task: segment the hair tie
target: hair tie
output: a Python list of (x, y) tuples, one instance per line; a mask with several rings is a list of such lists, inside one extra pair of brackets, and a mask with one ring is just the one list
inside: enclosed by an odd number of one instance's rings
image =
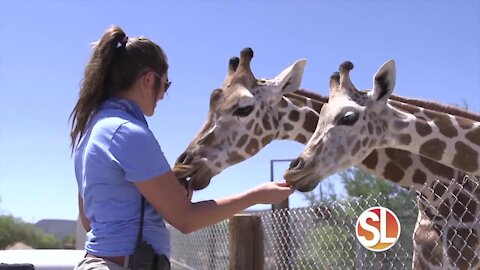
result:
[(128, 37), (126, 34), (123, 39), (117, 44), (117, 47), (126, 47), (126, 45), (128, 41)]

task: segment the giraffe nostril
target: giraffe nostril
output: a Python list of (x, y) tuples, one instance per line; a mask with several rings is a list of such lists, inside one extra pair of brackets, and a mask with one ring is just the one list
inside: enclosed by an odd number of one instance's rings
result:
[(187, 155), (185, 151), (184, 153), (183, 153), (177, 158), (176, 163), (178, 164), (182, 164), (185, 159)]
[(177, 159), (176, 163), (178, 164), (182, 164), (186, 165), (190, 163), (192, 160), (192, 156), (187, 152), (185, 152), (181, 154)]
[(304, 162), (302, 158), (298, 158), (294, 160), (290, 163), (289, 169), (300, 169), (304, 166)]

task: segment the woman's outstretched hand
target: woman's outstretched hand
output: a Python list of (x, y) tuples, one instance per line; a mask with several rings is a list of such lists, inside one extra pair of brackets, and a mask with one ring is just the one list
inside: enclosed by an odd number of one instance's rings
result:
[(290, 195), (294, 192), (294, 189), (285, 182), (269, 182), (260, 185), (251, 190), (252, 195), (254, 198), (256, 204), (275, 204), (279, 203), (284, 200)]

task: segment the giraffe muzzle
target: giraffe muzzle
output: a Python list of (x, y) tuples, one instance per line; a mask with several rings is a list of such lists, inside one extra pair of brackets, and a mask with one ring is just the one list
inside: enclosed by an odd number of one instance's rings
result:
[(186, 186), (188, 182), (191, 182), (191, 186), (193, 190), (199, 190), (203, 189), (208, 186), (214, 174), (206, 164), (204, 158), (195, 158), (187, 152), (185, 152), (178, 157), (173, 170), (174, 174), (182, 185)]
[(316, 176), (311, 166), (307, 166), (307, 164), (302, 157), (296, 159), (291, 162), (288, 170), (284, 173), (284, 177), (286, 181), (289, 185), (293, 187), (297, 190), (301, 192), (307, 192), (313, 190), (318, 184), (320, 178)]

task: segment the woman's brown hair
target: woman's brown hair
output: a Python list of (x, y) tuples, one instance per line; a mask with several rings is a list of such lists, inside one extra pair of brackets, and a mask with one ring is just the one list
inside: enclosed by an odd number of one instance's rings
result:
[[(81, 83), (79, 97), (75, 106), (70, 115), (71, 125), (71, 147), (73, 151), (84, 133), (91, 118), (97, 111), (101, 103), (108, 98), (128, 89), (131, 87), (138, 77), (144, 74), (145, 71), (151, 69), (162, 77), (167, 71), (168, 67), (167, 58), (162, 48), (146, 37), (128, 38), (123, 30), (117, 26), (111, 26), (103, 35), (99, 41), (95, 43), (92, 54), (85, 68), (84, 75)], [(156, 87), (160, 86), (160, 80), (156, 77)]]

